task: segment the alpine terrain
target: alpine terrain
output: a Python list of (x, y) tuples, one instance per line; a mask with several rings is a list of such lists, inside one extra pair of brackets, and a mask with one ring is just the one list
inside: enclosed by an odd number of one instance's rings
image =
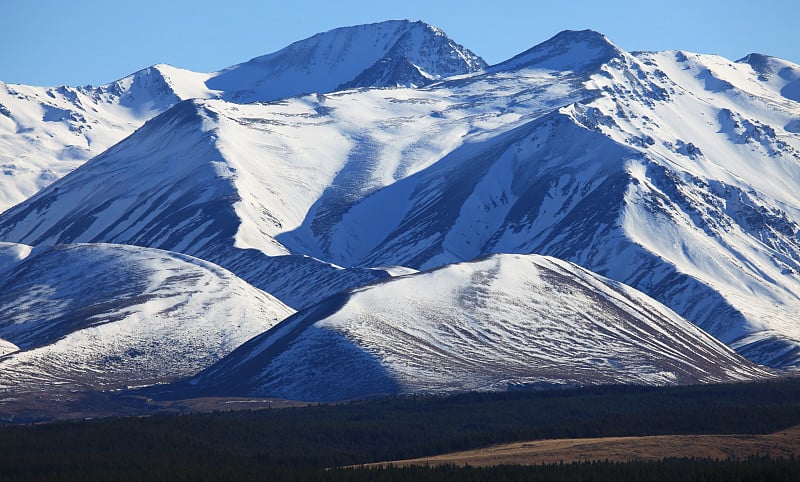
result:
[(642, 293), (594, 274), (565, 261), (533, 255), (496, 255), (479, 261), (449, 265), (433, 271), (406, 276), (333, 297), (290, 318), (247, 343), (188, 382), (188, 387), (201, 393), (271, 396), (300, 400), (329, 401), (381, 395), (576, 385), (588, 383), (681, 384), (750, 379), (767, 374), (744, 362), (722, 344)]
[(434, 27), (419, 22), (390, 21), (323, 32), (275, 52), (211, 73), (197, 73), (159, 64), (105, 86), (47, 88), (0, 84), (0, 211), (0, 308), (0, 414), (30, 397), (50, 395), (56, 416), (62, 394), (160, 384), (144, 392), (157, 397), (253, 396), (325, 401), (384, 395), (602, 384), (678, 384), (760, 379), (800, 367), (800, 66), (762, 54), (750, 54), (738, 61), (690, 52), (625, 52), (594, 31), (566, 31), (493, 67)]
[(0, 347), (5, 347), (0, 369), (0, 390), (10, 390), (8, 402), (16, 400), (25, 392), (42, 392), (51, 397), (58, 393), (86, 389), (116, 389), (168, 381), (191, 375), (226, 355), (242, 343), (268, 329), (293, 312), (286, 305), (213, 264), (184, 255), (141, 247), (104, 244), (78, 244), (36, 248), (3, 243), (0, 247), (0, 254), (7, 260), (0, 268)]

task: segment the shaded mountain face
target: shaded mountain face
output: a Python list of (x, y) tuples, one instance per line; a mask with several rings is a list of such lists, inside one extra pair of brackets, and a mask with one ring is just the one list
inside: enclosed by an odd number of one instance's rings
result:
[(493, 390), (546, 385), (562, 386), (618, 383), (677, 384), (739, 380), (764, 376), (763, 372), (667, 308), (636, 291), (561, 260), (533, 255), (496, 255), (479, 261), (451, 265), (434, 271), (406, 276), (333, 298), (301, 312), (249, 342), (184, 385), (187, 390), (210, 395), (251, 395), (315, 401), (329, 401), (393, 394)]
[[(757, 53), (752, 53), (737, 61), (737, 63), (748, 64), (758, 75), (758, 80), (768, 85), (773, 89), (778, 91), (783, 97), (796, 102), (800, 102), (800, 67), (784, 60)], [(798, 131), (786, 128), (792, 132)]]
[(0, 267), (0, 349), (6, 351), (0, 359), (0, 394), (23, 405), (32, 393), (56, 401), (82, 390), (121, 389), (130, 386), (167, 382), (191, 375), (217, 361), (248, 339), (275, 325), (293, 311), (273, 297), (251, 286), (224, 269), (205, 261), (180, 254), (140, 247), (105, 244), (78, 244), (36, 248), (21, 245), (1, 244), (0, 252), (9, 261)]
[[(785, 84), (767, 80), (748, 64), (736, 64), (721, 58), (676, 52), (624, 54), (601, 37), (581, 32), (562, 34), (513, 61), (491, 69), (494, 73), (441, 86), (451, 95), (475, 87), (466, 98), (490, 105), (493, 83), (508, 87), (507, 78), (529, 82), (527, 89), (541, 89), (533, 103), (508, 102), (519, 117), (490, 133), (462, 124), (470, 135), (429, 167), (360, 195), (340, 192), (317, 202), (301, 228), (277, 238), (297, 250), (311, 245), (316, 256), (344, 265), (403, 265), (430, 268), (495, 252), (542, 253), (566, 259), (631, 285), (655, 297), (754, 360), (777, 367), (798, 366), (800, 331), (795, 314), (800, 308), (800, 238), (798, 136), (791, 130), (798, 113), (798, 104), (785, 96)], [(600, 52), (587, 63), (570, 64), (574, 52)], [(561, 92), (542, 90), (557, 72)], [(792, 68), (783, 66), (784, 77), (791, 79)], [(565, 47), (565, 35), (577, 43)], [(347, 180), (337, 180), (337, 186), (348, 186)]]

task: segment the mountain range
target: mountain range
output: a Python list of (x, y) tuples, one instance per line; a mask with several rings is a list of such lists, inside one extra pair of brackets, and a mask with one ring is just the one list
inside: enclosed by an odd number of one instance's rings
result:
[(625, 52), (597, 31), (566, 31), (493, 67), (439, 30), (421, 22), (391, 21), (333, 30), (215, 73), (197, 73), (159, 64), (105, 86), (47, 88), (0, 84), (0, 163), (3, 167), (0, 224), (0, 383), (7, 409), (35, 394), (59, 400), (64, 394), (166, 384), (159, 396), (258, 396), (325, 401), (382, 395), (611, 383), (678, 384), (764, 378), (800, 366), (800, 66), (763, 54), (751, 54), (738, 61), (681, 51)]

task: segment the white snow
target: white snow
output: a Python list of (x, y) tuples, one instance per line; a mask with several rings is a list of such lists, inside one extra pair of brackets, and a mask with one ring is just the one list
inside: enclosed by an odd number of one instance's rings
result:
[(31, 254), (33, 248), (29, 246), (15, 243), (10, 243), (0, 242), (0, 273), (5, 273), (11, 271), (14, 267)]
[[(494, 252), (539, 252), (561, 254), (571, 235), (553, 231), (581, 208), (584, 198), (617, 175), (629, 176), (639, 184), (627, 186), (620, 218), (598, 225), (590, 243), (567, 255), (569, 259), (621, 280), (637, 284), (639, 266), (617, 259), (639, 246), (679, 272), (708, 285), (745, 317), (744, 325), (714, 329), (714, 334), (728, 341), (751, 330), (775, 329), (789, 339), (800, 340), (800, 330), (793, 321), (799, 292), (796, 255), (738, 226), (730, 196), (708, 205), (704, 186), (692, 187), (692, 177), (724, 188), (759, 194), (750, 200), (791, 220), (800, 220), (798, 137), (780, 128), (797, 116), (797, 104), (754, 79), (751, 67), (715, 57), (671, 52), (630, 56), (600, 37), (589, 35), (615, 57), (595, 73), (562, 74), (530, 64), (518, 71), (496, 68), (488, 74), (460, 78), (422, 89), (383, 89), (308, 96), (261, 104), (235, 104), (222, 100), (195, 101), (187, 112), (162, 121), (152, 132), (172, 131), (168, 137), (150, 135), (145, 127), (129, 142), (118, 145), (73, 182), (80, 189), (60, 190), (54, 206), (80, 206), (75, 210), (25, 216), (3, 235), (6, 240), (52, 244), (62, 219), (81, 219), (90, 211), (94, 219), (67, 241), (103, 241), (145, 243), (200, 255), (220, 244), (239, 249), (255, 249), (269, 256), (300, 253), (343, 266), (402, 266), (429, 268)], [(652, 197), (672, 196), (650, 181), (650, 165), (664, 166), (685, 184), (681, 192), (713, 217), (723, 216), (727, 227), (706, 233), (683, 205), (662, 205), (663, 215), (653, 215), (647, 206)], [(177, 222), (155, 225), (186, 195), (196, 196), (196, 206)], [(210, 218), (200, 202), (229, 198), (234, 218)], [(671, 306), (692, 317), (701, 314), (690, 293), (672, 296)], [(668, 271), (651, 271), (650, 282), (636, 285), (645, 290), (662, 282)], [(543, 193), (536, 212), (519, 211), (538, 190)], [(221, 239), (220, 223), (236, 225), (233, 239)], [(789, 247), (797, 240), (780, 238)]]
[[(28, 268), (61, 243), (106, 242), (162, 248), (215, 260), (253, 283), (267, 281), (311, 304), (305, 285), (324, 296), (388, 273), (398, 279), (354, 293), (343, 311), (308, 331), (295, 352), (281, 355), (286, 370), (301, 356), (324, 358), (327, 348), (350, 361), (327, 374), (333, 379), (371, 360), (367, 384), (391, 381), (408, 390), (492, 388), (517, 383), (586, 380), (586, 373), (601, 373), (611, 381), (671, 383), (682, 379), (674, 365), (721, 357), (730, 372), (692, 378), (707, 381), (755, 374), (684, 320), (644, 296), (553, 259), (501, 257), (426, 273), (414, 272), (497, 253), (554, 254), (650, 294), (743, 353), (782, 367), (800, 364), (792, 350), (800, 343), (800, 92), (800, 67), (779, 59), (751, 56), (741, 62), (679, 51), (627, 54), (596, 32), (566, 32), (488, 71), (445, 78), (451, 68), (475, 70), (481, 62), (442, 40), (442, 33), (423, 24), (400, 21), (337, 30), (306, 39), (285, 49), (215, 73), (196, 73), (160, 64), (104, 86), (47, 88), (0, 84), (0, 212), (0, 254), (0, 275)], [(206, 366), (272, 322), (236, 331), (271, 306), (269, 297), (231, 274), (178, 255), (104, 247), (126, 255), (103, 272), (114, 273), (128, 263), (145, 273), (142, 300), (101, 311), (86, 324), (34, 348), (11, 336), (35, 326), (37, 336), (55, 330), (41, 323), (68, 317), (91, 270), (78, 270), (61, 285), (38, 272), (0, 304), (10, 327), (0, 337), (15, 352), (0, 364), (22, 377), (49, 379), (51, 383), (87, 383), (74, 373), (109, 371), (109, 387), (136, 372), (136, 385), (174, 377), (164, 357), (186, 358), (180, 374)], [(442, 80), (423, 88), (357, 89), (332, 92), (387, 56), (403, 51), (423, 77)], [(614, 325), (583, 291), (586, 287), (645, 325)], [(561, 272), (583, 288), (548, 286), (545, 270)], [(528, 368), (564, 367), (571, 359), (579, 372), (530, 375)], [(142, 360), (124, 357), (125, 346), (156, 345)], [(171, 330), (189, 333), (168, 356)], [(454, 64), (443, 62), (432, 46), (446, 48)], [(661, 361), (650, 363), (636, 357), (645, 352)], [(531, 312), (543, 319), (533, 332)], [(283, 387), (295, 395), (310, 387)]]
[[(629, 287), (619, 285), (566, 262), (536, 255), (497, 255), (477, 262), (452, 265), (435, 271), (407, 276), (355, 291), (341, 308), (296, 332), (298, 326), (308, 323), (302, 317), (266, 334), (192, 381), (195, 386), (212, 387), (227, 381), (237, 387), (233, 393), (307, 400), (334, 400), (390, 393), (439, 393), (457, 391), (505, 389), (514, 385), (622, 383), (664, 384), (747, 379), (767, 374), (740, 359), (728, 348), (670, 310)], [(254, 357), (269, 347), (284, 347), (267, 359)], [(260, 374), (235, 382), (240, 371)], [(249, 363), (263, 364), (242, 369)], [(226, 371), (232, 363), (238, 369)]]
[(19, 347), (18, 347), (12, 343), (2, 339), (0, 339), (0, 357), (10, 354), (19, 350)]
[[(273, 297), (245, 283), (227, 271), (202, 260), (153, 249), (105, 244), (89, 244), (58, 247), (40, 254), (20, 267), (30, 276), (3, 284), (4, 296), (0, 297), (0, 336), (3, 340), (0, 350), (12, 351), (14, 339), (21, 350), (0, 360), (0, 378), (11, 392), (58, 384), (73, 390), (89, 387), (97, 389), (115, 389), (174, 380), (194, 373), (217, 361), (245, 341), (275, 325), (293, 311)], [(53, 338), (53, 331), (62, 323), (72, 324), (67, 333)], [(13, 299), (14, 291), (27, 293), (30, 303)]]
[(431, 78), (445, 77), (478, 70), (485, 65), (481, 59), (451, 41), (440, 31), (420, 22), (398, 20), (358, 26), (338, 28), (294, 43), (280, 50), (231, 67), (214, 74), (207, 83), (211, 88), (224, 91), (226, 99), (241, 103), (270, 101), (314, 93), (328, 93), (351, 81), (382, 59), (392, 60), (394, 56), (405, 55), (421, 70), (424, 77)]
[(96, 87), (39, 87), (0, 83), (0, 104), (8, 115), (0, 115), (0, 212), (22, 201), (123, 139), (148, 120), (183, 99), (217, 97), (217, 93), (205, 87), (204, 81), (210, 76), (159, 64), (107, 85)]

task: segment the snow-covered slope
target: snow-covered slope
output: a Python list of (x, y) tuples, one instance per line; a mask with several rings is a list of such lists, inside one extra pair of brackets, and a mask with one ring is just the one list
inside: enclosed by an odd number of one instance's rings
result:
[[(784, 60), (762, 54), (752, 53), (736, 62), (739, 63), (748, 64), (758, 76), (758, 81), (780, 95), (793, 101), (800, 102), (800, 66)], [(790, 130), (794, 133), (798, 130)], [(788, 130), (791, 128), (784, 127)]]
[(277, 52), (214, 73), (198, 73), (162, 64), (152, 66), (112, 83), (98, 87), (38, 87), (0, 83), (0, 212), (20, 202), (124, 138), (149, 119), (182, 100), (224, 97), (235, 102), (267, 101), (313, 92), (329, 92), (341, 87), (374, 87), (419, 86), (450, 76), (478, 71), (487, 65), (482, 59), (450, 39), (439, 29), (420, 22), (390, 21), (375, 24), (341, 28), (297, 42)]
[(334, 29), (294, 43), (281, 50), (228, 68), (214, 75), (206, 84), (211, 88), (225, 92), (225, 99), (238, 102), (268, 101), (312, 93), (325, 93), (352, 87), (375, 87), (420, 86), (442, 78), (478, 71), (487, 65), (481, 58), (449, 39), (441, 30), (419, 21), (399, 20)]
[(225, 270), (210, 263), (183, 255), (139, 247), (103, 244), (66, 245), (34, 249), (6, 244), (0, 247), (2, 253), (22, 253), (14, 263), (0, 266), (0, 350), (13, 353), (0, 358), (0, 398), (5, 402), (24, 401), (29, 394), (37, 393), (55, 400), (72, 391), (91, 389), (115, 389), (170, 381), (193, 374), (217, 361), (247, 340), (276, 324), (294, 312), (273, 297), (249, 285)]
[(623, 52), (604, 36), (597, 32), (590, 30), (575, 31), (564, 30), (545, 42), (487, 69), (491, 72), (516, 71), (523, 69), (532, 69), (553, 71), (588, 72), (592, 72), (613, 59), (623, 57)]
[(38, 87), (0, 83), (0, 212), (18, 203), (124, 138), (150, 118), (162, 112), (182, 99), (215, 96), (204, 84), (209, 75), (196, 73), (161, 64), (145, 69), (112, 83), (98, 87)]
[(12, 343), (5, 340), (0, 339), (0, 357), (18, 351), (20, 347), (18, 347)]
[(764, 373), (678, 315), (639, 292), (596, 275), (570, 263), (537, 255), (496, 255), (479, 261), (451, 265), (434, 271), (410, 275), (337, 296), (292, 317), (250, 341), (185, 384), (168, 389), (190, 393), (265, 396), (314, 401), (330, 401), (382, 395), (506, 389), (520, 387), (586, 385), (612, 383), (669, 384), (739, 380), (762, 377)]
[(797, 66), (768, 57), (735, 63), (719, 57), (675, 52), (626, 54), (597, 32), (566, 32), (483, 73), (450, 79), (424, 87), (340, 92), (245, 106), (222, 100), (187, 101), (155, 119), (130, 138), (31, 199), (0, 216), (0, 240), (34, 245), (79, 242), (129, 243), (179, 251), (214, 261), (298, 309), (333, 293), (387, 276), (370, 268), (388, 266), (432, 268), (493, 253), (540, 253), (566, 259), (647, 293), (754, 360), (777, 367), (800, 366), (800, 237), (800, 136), (792, 127), (800, 117), (800, 104), (790, 98)]
[[(246, 281), (273, 294), (293, 307), (307, 306), (333, 293), (389, 276), (383, 270), (343, 269), (303, 255), (293, 255), (268, 235), (271, 226), (252, 222), (251, 215), (259, 216), (255, 221), (271, 220), (269, 211), (248, 201), (236, 180), (242, 177), (246, 187), (256, 181), (253, 175), (268, 176), (270, 167), (248, 159), (241, 166), (228, 161), (220, 148), (219, 115), (200, 101), (185, 101), (147, 123), (133, 135), (5, 214), (8, 230), (2, 238), (23, 240), (34, 246), (74, 243), (113, 243), (152, 247), (196, 256), (232, 270)], [(238, 139), (228, 137), (227, 141), (236, 144)]]
[[(515, 83), (559, 75), (558, 88), (539, 93), (536, 107), (502, 99), (508, 106), (528, 114), (487, 132), (487, 123), (439, 161), (376, 192), (337, 191), (338, 197), (321, 198), (300, 230), (277, 237), (288, 247), (314, 246), (308, 252), (343, 265), (405, 265), (420, 268), (433, 267), (494, 252), (542, 253), (565, 258), (649, 293), (754, 360), (774, 366), (798, 366), (800, 360), (800, 236), (800, 139), (792, 127), (800, 114), (800, 106), (785, 95), (798, 67), (772, 58), (767, 69), (716, 57), (676, 52), (626, 54), (595, 32), (565, 32), (481, 76), (436, 86), (451, 97), (462, 88), (486, 107), (500, 94), (486, 87), (501, 84), (508, 95)], [(561, 103), (560, 107), (542, 112), (540, 105)], [(346, 178), (337, 186), (348, 187)]]

